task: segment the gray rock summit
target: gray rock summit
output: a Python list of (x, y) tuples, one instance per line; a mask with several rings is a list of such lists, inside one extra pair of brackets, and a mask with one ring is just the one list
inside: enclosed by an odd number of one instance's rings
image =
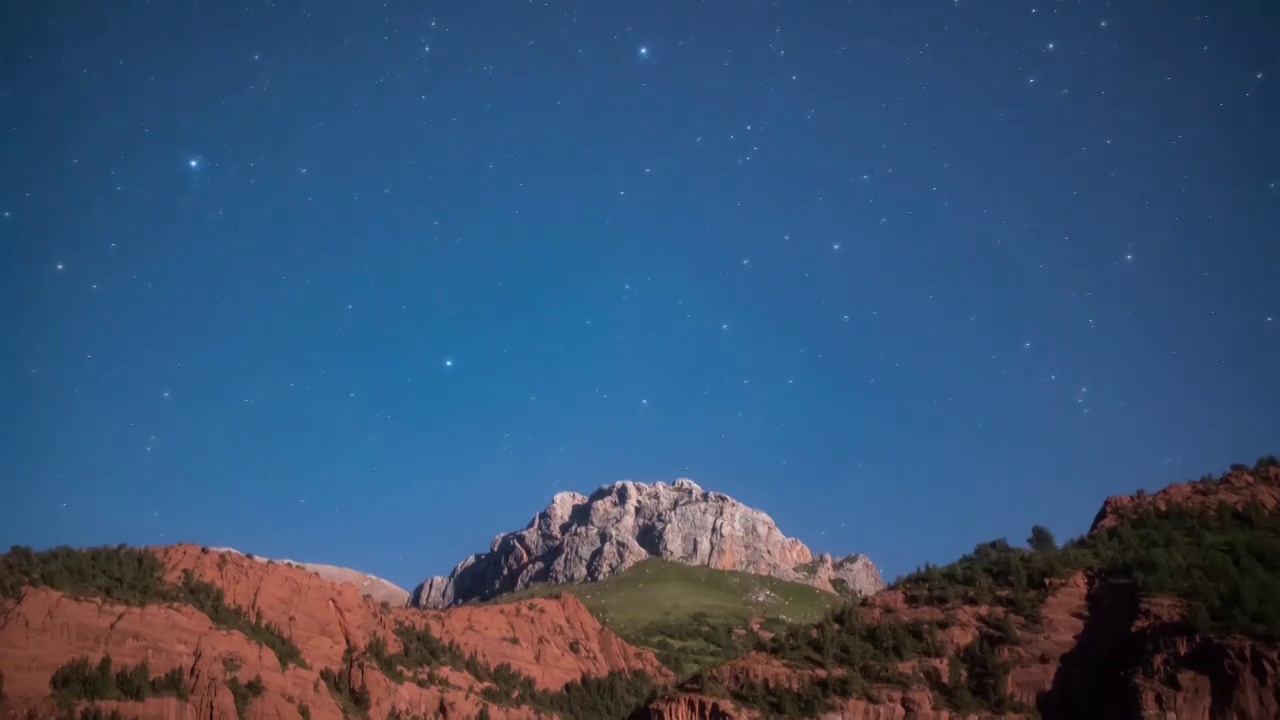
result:
[(814, 555), (801, 541), (783, 535), (769, 516), (722, 493), (705, 491), (691, 480), (681, 478), (670, 485), (661, 482), (650, 484), (622, 481), (601, 487), (589, 497), (575, 492), (562, 492), (522, 530), (495, 536), (489, 551), (466, 558), (447, 576), (430, 577), (415, 589), (409, 602), (417, 607), (440, 608), (493, 597), (541, 583), (565, 584), (598, 581), (618, 574), (650, 557), (719, 569), (743, 571), (807, 584), (829, 590), (866, 597), (886, 586), (874, 564), (864, 555), (852, 555), (836, 560), (827, 554)]

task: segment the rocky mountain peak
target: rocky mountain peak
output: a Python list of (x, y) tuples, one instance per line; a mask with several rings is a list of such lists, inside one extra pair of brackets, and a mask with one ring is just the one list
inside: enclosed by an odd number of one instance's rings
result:
[(706, 491), (690, 479), (679, 478), (669, 485), (663, 482), (648, 484), (624, 480), (600, 487), (588, 497), (576, 492), (562, 492), (522, 530), (496, 536), (487, 553), (472, 555), (446, 576), (431, 577), (416, 588), (410, 602), (421, 607), (445, 607), (519, 590), (537, 583), (588, 583), (613, 576), (650, 557), (720, 569), (750, 572), (858, 595), (869, 595), (885, 587), (876, 567), (863, 554), (834, 559), (825, 553), (816, 557), (801, 541), (785, 536), (766, 513), (749, 507), (722, 493)]

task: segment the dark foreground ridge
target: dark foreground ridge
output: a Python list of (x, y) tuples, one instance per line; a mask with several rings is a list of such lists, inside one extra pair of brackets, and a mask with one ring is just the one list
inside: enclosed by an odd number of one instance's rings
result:
[[(1222, 476), (1107, 500), (1087, 535), (1060, 545), (1044, 527), (1032, 527), (1025, 547), (993, 540), (947, 566), (925, 566), (869, 598), (851, 600), (775, 577), (651, 560), (596, 584), (537, 585), (493, 603), (435, 611), (393, 606), (299, 566), (185, 545), (154, 548), (12, 550), (0, 560), (0, 717), (167, 718), (188, 715), (217, 718), (520, 718), (702, 720), (833, 717), (858, 720), (908, 716), (924, 720), (989, 716), (1063, 718), (1280, 717), (1280, 462), (1267, 457), (1251, 467), (1238, 465)], [(682, 592), (682, 604), (663, 608), (656, 598)]]

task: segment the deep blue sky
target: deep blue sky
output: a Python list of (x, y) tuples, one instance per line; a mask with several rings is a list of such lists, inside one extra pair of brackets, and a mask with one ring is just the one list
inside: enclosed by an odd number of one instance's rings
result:
[(1064, 538), (1083, 532), (1105, 496), (1187, 479), (1280, 449), (1280, 6), (1272, 0), (1224, 2), (761, 2), (230, 2), (18, 0), (0, 8), (0, 291), (3, 295), (0, 545), (194, 542), (363, 568), (409, 587), (526, 522), (558, 490), (687, 476), (763, 509), (816, 550), (867, 552), (889, 577), (1043, 522)]

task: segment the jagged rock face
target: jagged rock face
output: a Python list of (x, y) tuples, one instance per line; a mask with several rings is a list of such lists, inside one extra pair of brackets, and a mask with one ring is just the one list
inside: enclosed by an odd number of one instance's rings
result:
[(489, 552), (471, 556), (458, 565), (449, 576), (433, 576), (413, 591), (412, 605), (438, 608), (515, 591), (540, 582), (563, 583), (591, 582), (614, 576), (650, 557), (727, 570), (750, 572), (866, 596), (881, 590), (885, 585), (874, 565), (862, 554), (834, 560), (826, 553), (815, 558), (803, 542), (783, 535), (769, 516), (720, 493), (705, 491), (689, 479), (679, 479), (673, 484), (646, 484), (624, 481), (604, 486), (590, 496), (563, 491), (523, 530), (496, 536)]

